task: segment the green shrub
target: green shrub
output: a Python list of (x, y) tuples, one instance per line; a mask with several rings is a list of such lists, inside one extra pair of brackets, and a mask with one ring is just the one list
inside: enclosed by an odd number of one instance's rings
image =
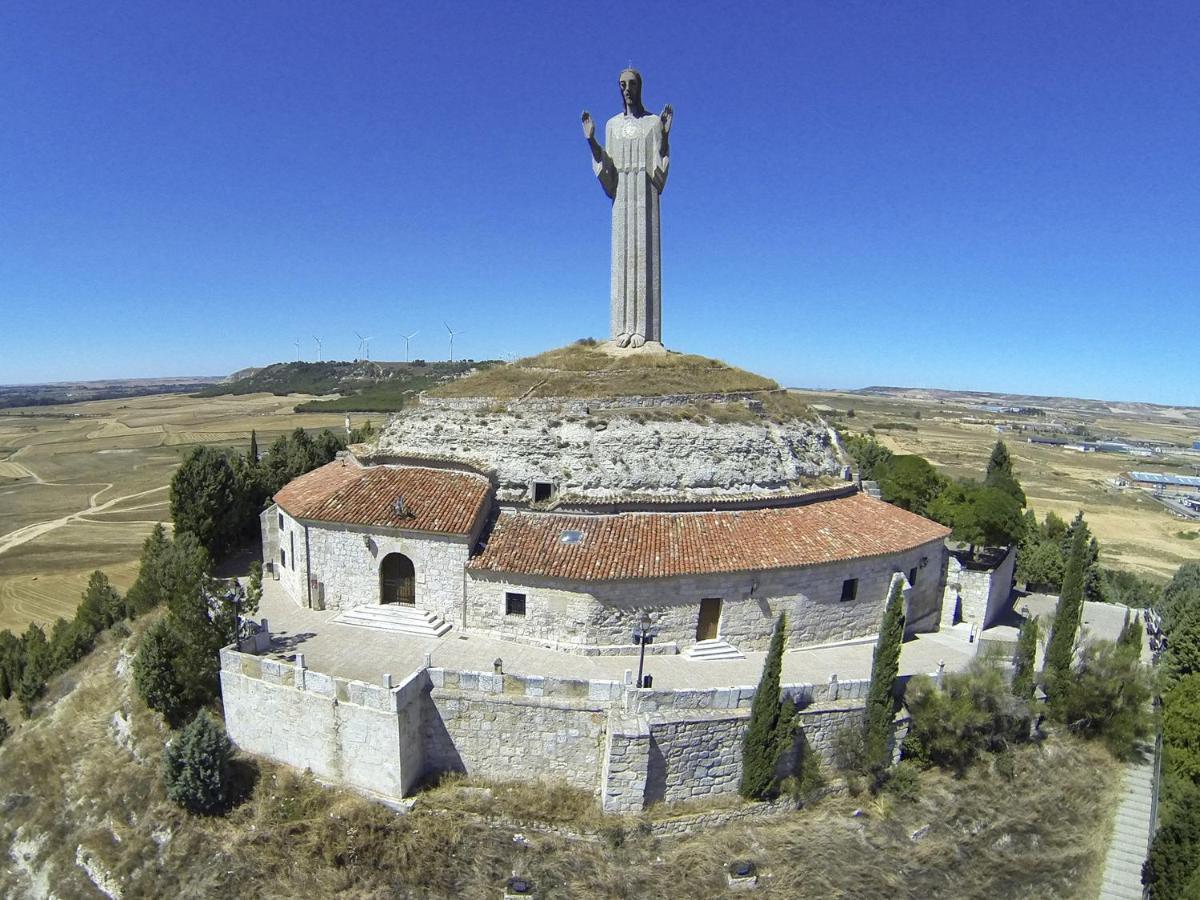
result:
[(1136, 654), (1111, 641), (1096, 641), (1085, 646), (1078, 664), (1068, 677), (1060, 679), (1050, 707), (1053, 718), (1084, 737), (1102, 739), (1117, 757), (1127, 757), (1133, 752), (1136, 742), (1150, 734), (1150, 717), (1147, 707), (1151, 694), (1149, 679)]
[(1163, 730), (1164, 764), (1170, 771), (1195, 783), (1200, 783), (1200, 673), (1192, 673), (1179, 679), (1163, 698)]
[(209, 814), (221, 811), (225, 807), (228, 797), (232, 746), (223, 728), (205, 710), (201, 710), (190, 723), (170, 741), (165, 748), (163, 777), (168, 797), (177, 804), (196, 813)]
[(911, 716), (910, 728), (903, 746), (903, 757), (921, 765), (934, 765), (962, 773), (985, 752), (1001, 751), (1027, 738), (1029, 731), (1029, 708), (1011, 694), (1000, 671), (977, 659), (965, 672), (945, 674), (941, 690), (927, 675), (914, 678), (906, 688), (905, 703)]
[(1200, 853), (1200, 789), (1192, 787), (1174, 804), (1156, 833), (1142, 871), (1142, 879), (1149, 892), (1150, 900), (1192, 900), (1200, 894), (1200, 868), (1197, 864), (1197, 858)]
[(904, 802), (914, 801), (920, 797), (920, 767), (912, 761), (903, 761), (888, 772), (887, 776), (882, 788)]

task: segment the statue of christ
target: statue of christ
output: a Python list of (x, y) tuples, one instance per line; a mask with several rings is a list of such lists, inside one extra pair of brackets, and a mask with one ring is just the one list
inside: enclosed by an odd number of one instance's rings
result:
[(674, 116), (670, 104), (658, 116), (647, 112), (642, 103), (642, 77), (636, 70), (626, 69), (620, 73), (619, 85), (623, 100), (623, 112), (607, 120), (604, 148), (595, 140), (595, 123), (587, 110), (582, 113), (582, 126), (592, 154), (594, 171), (607, 196), (612, 200), (611, 339), (618, 347), (640, 348), (648, 341), (661, 344), (661, 269), (659, 197), (665, 185), (669, 164), (668, 138)]

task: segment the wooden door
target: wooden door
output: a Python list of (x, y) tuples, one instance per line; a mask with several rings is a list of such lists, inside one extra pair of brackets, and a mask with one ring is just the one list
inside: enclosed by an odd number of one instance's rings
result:
[(720, 598), (707, 598), (701, 600), (696, 637), (697, 641), (715, 640), (718, 636), (719, 624), (722, 602)]
[(415, 570), (412, 561), (402, 554), (395, 553), (386, 555), (381, 564), (380, 571), (380, 603), (385, 603), (415, 604)]

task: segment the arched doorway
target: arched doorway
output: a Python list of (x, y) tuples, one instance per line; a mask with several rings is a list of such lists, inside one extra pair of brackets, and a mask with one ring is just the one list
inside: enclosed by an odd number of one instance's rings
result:
[(415, 604), (415, 572), (413, 562), (406, 556), (399, 553), (392, 553), (385, 556), (380, 565), (380, 603), (386, 603)]

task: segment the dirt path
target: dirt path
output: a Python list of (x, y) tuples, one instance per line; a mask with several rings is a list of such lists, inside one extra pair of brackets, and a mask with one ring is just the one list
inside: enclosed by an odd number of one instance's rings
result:
[[(91, 495), (88, 508), (45, 522), (31, 524), (0, 536), (0, 555), (87, 516), (102, 513), (121, 502), (168, 490), (169, 485), (165, 485), (147, 490), (117, 497), (98, 504), (98, 497), (114, 486), (107, 482), (102, 489)], [(147, 507), (134, 507), (131, 509), (139, 509)], [(131, 510), (119, 510), (125, 512)]]

